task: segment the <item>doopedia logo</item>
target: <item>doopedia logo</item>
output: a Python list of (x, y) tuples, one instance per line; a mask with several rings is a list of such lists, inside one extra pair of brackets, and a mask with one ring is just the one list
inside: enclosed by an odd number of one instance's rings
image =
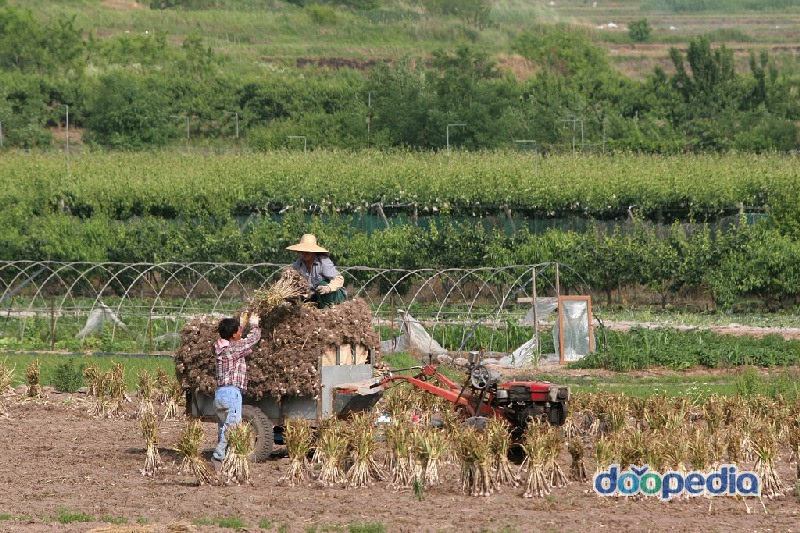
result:
[(702, 472), (692, 471), (684, 473), (671, 471), (662, 474), (656, 471), (651, 471), (649, 465), (638, 467), (632, 466), (621, 472), (619, 464), (613, 464), (606, 470), (595, 474), (593, 480), (594, 491), (600, 496), (632, 496), (638, 494), (658, 497), (667, 501), (676, 496), (684, 495), (693, 497), (702, 495), (711, 496), (760, 496), (761, 492), (760, 477), (753, 471), (738, 471), (735, 465), (726, 464), (711, 472)]

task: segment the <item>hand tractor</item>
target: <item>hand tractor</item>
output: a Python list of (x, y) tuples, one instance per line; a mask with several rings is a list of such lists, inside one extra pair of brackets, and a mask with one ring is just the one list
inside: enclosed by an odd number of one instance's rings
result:
[[(505, 420), (509, 425), (512, 436), (520, 436), (528, 424), (529, 420), (536, 419), (555, 425), (562, 425), (566, 419), (570, 391), (568, 387), (554, 385), (545, 381), (511, 381), (500, 383), (492, 377), (488, 368), (482, 364), (481, 352), (471, 352), (466, 373), (466, 383), (463, 387), (438, 371), (435, 365), (418, 366), (390, 371), (390, 375), (371, 387), (386, 386), (393, 382), (405, 382), (453, 403), (455, 408), (463, 413), (465, 418), (482, 417), (495, 417)], [(416, 376), (391, 375), (403, 370), (421, 370)]]

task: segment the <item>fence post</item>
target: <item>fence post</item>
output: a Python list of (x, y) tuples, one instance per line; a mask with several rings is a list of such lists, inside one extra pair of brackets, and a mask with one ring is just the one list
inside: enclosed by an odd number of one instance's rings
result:
[(148, 332), (149, 348), (149, 352), (152, 353), (153, 351), (153, 343), (152, 320), (152, 310), (151, 308), (148, 312)]
[(54, 302), (55, 298), (51, 296), (50, 309), (50, 349), (54, 351), (55, 337), (55, 325), (54, 306)]
[(556, 297), (560, 296), (560, 289), (559, 268), (559, 263), (555, 262), (555, 287)]
[(505, 214), (509, 222), (511, 229), (512, 233), (516, 233), (516, 226), (510, 209), (508, 205), (506, 204), (502, 206)]
[(533, 319), (534, 335), (536, 347), (536, 364), (538, 365), (541, 359), (541, 352), (540, 339), (538, 329), (538, 315), (536, 306), (537, 304), (537, 284), (536, 267), (532, 266), (532, 289)]
[(394, 318), (395, 314), (394, 303), (394, 294), (390, 298), (390, 338), (394, 343)]

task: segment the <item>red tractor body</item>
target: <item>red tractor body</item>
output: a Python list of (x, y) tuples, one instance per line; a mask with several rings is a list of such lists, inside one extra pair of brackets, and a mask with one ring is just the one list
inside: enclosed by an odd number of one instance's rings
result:
[(422, 371), (415, 376), (390, 376), (381, 381), (378, 385), (386, 385), (395, 381), (404, 381), (453, 403), (455, 408), (463, 412), (466, 417), (497, 417), (503, 419), (511, 426), (512, 432), (521, 434), (531, 419), (538, 419), (556, 425), (562, 425), (566, 419), (570, 391), (568, 387), (558, 386), (545, 381), (512, 381), (501, 383), (492, 382), (488, 368), (479, 364), (470, 364), (467, 373), (467, 386), (463, 387), (438, 371), (434, 364), (416, 368)]

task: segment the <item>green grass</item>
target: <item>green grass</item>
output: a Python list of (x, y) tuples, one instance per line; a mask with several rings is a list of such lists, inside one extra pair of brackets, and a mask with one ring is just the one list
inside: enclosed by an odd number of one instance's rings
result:
[[(778, 366), (765, 377), (759, 375), (757, 380), (747, 374), (747, 367), (734, 367), (724, 373), (701, 375), (660, 368), (657, 375), (649, 376), (622, 372), (598, 376), (589, 371), (583, 374), (574, 371), (548, 374), (526, 372), (515, 375), (514, 379), (539, 379), (570, 386), (574, 392), (595, 392), (603, 390), (611, 390), (635, 396), (662, 393), (671, 395), (688, 394), (695, 396), (703, 396), (714, 393), (721, 394), (753, 393), (758, 392), (774, 395), (780, 392), (789, 397), (798, 397), (800, 385), (796, 368)], [(136, 390), (139, 372), (145, 369), (155, 376), (160, 367), (169, 376), (174, 376), (174, 364), (172, 358), (159, 356), (119, 356), (36, 354), (10, 354), (0, 356), (0, 362), (15, 369), (13, 386), (25, 383), (25, 368), (37, 358), (40, 364), (40, 384), (52, 387), (55, 368), (71, 360), (74, 367), (95, 364), (104, 372), (117, 363), (123, 364), (127, 391)], [(411, 353), (383, 353), (383, 360), (393, 369), (424, 365)], [(724, 343), (745, 343), (749, 346), (757, 346), (757, 342), (766, 342), (761, 354), (769, 354), (768, 348), (794, 346), (778, 339), (767, 340), (728, 338), (724, 336), (710, 336)], [(438, 370), (450, 378), (460, 382), (464, 379), (464, 369), (446, 365), (439, 365)], [(409, 370), (398, 373), (402, 375), (415, 375), (419, 370)], [(654, 343), (651, 349), (658, 349), (658, 344)]]
[(275, 523), (275, 521), (271, 519), (261, 518), (258, 523), (258, 527), (261, 529), (266, 529), (270, 530), (274, 528), (273, 527)]
[(129, 522), (128, 518), (122, 517), (114, 517), (107, 515), (103, 515), (100, 520), (103, 522), (108, 523), (121, 525), (122, 524), (126, 524)]
[[(350, 533), (384, 533), (388, 530), (384, 524), (377, 522), (358, 522), (340, 525), (316, 525), (308, 526), (304, 531), (313, 532), (339, 532), (346, 531)], [(236, 531), (250, 530), (251, 526), (246, 520), (239, 516), (235, 515), (227, 517), (198, 517), (191, 522), (197, 526), (216, 526), (220, 528)], [(59, 507), (57, 516), (43, 516), (42, 520), (46, 522), (57, 522), (61, 524), (85, 523), (95, 521), (94, 517), (81, 511), (72, 511), (64, 507)], [(285, 532), (289, 530), (287, 522), (263, 518), (258, 521), (258, 529), (273, 530), (277, 524), (277, 532)], [(0, 522), (30, 522), (34, 520), (32, 516), (3, 513), (0, 517)], [(103, 515), (99, 520), (105, 523), (121, 525), (131, 523), (127, 517), (113, 517), (109, 515)], [(141, 525), (147, 524), (150, 520), (139, 516), (134, 522)]]
[[(701, 12), (670, 12), (656, 1), (628, 0), (601, 2), (594, 9), (591, 2), (558, 2), (551, 8), (544, 3), (525, 0), (492, 1), (491, 24), (479, 31), (458, 17), (416, 12), (416, 3), (397, 0), (383, 0), (381, 9), (369, 12), (336, 10), (332, 16), (314, 18), (314, 7), (304, 8), (277, 1), (275, 7), (255, 9), (253, 3), (245, 8), (232, 9), (233, 3), (223, 4), (221, 8), (204, 10), (119, 10), (106, 6), (99, 0), (71, 1), (9, 0), (9, 4), (29, 7), (42, 21), (66, 20), (75, 15), (77, 28), (91, 29), (100, 40), (126, 33), (163, 32), (172, 40), (179, 41), (190, 32), (198, 30), (216, 52), (227, 57), (228, 67), (250, 65), (264, 57), (288, 58), (301, 57), (397, 58), (407, 55), (428, 55), (432, 50), (453, 47), (460, 43), (472, 42), (491, 53), (509, 53), (510, 44), (519, 33), (537, 24), (567, 23), (592, 30), (597, 41), (626, 42), (629, 34), (622, 28), (613, 32), (597, 30), (599, 24), (613, 21), (623, 26), (633, 19), (647, 17), (654, 27), (651, 42), (685, 41), (699, 33), (718, 31), (719, 26), (742, 26), (742, 31), (760, 42), (792, 42), (792, 24), (781, 24), (777, 30), (773, 21), (777, 13), (797, 13), (797, 3), (777, 11), (756, 11), (748, 9), (748, 2), (731, 1), (718, 3), (713, 10)], [(673, 23), (677, 30), (665, 30)]]
[(220, 527), (232, 529), (238, 531), (245, 529), (246, 525), (245, 521), (241, 517), (237, 516), (232, 516), (218, 519), (217, 523)]
[[(392, 369), (407, 368), (421, 365), (420, 361), (410, 354), (406, 352), (401, 352), (397, 353), (387, 353), (383, 355), (383, 359)], [(414, 371), (408, 371), (403, 373), (409, 375), (414, 373)]]
[(514, 379), (527, 380), (543, 380), (570, 387), (573, 394), (587, 394), (599, 392), (611, 392), (640, 397), (661, 394), (669, 396), (688, 396), (698, 401), (712, 394), (725, 396), (734, 395), (752, 396), (761, 394), (775, 398), (779, 396), (792, 400), (800, 397), (800, 371), (796, 368), (786, 368), (770, 373), (759, 372), (755, 367), (748, 366), (739, 371), (720, 374), (689, 374), (682, 372), (670, 372), (652, 376), (644, 376), (626, 373), (599, 376), (591, 375), (573, 375), (564, 373), (542, 374), (520, 374)]
[(38, 358), (40, 365), (40, 384), (44, 386), (52, 386), (56, 367), (69, 359), (73, 360), (75, 366), (96, 364), (101, 371), (109, 371), (114, 364), (119, 363), (123, 365), (127, 391), (133, 391), (137, 388), (139, 370), (147, 369), (154, 377), (160, 367), (170, 376), (175, 376), (174, 363), (171, 357), (113, 355), (115, 356), (72, 356), (53, 354), (11, 354), (9, 355), (0, 355), (0, 362), (11, 368), (15, 368), (12, 387), (25, 383), (25, 370), (29, 364)]
[(211, 526), (215, 525), (222, 528), (231, 529), (235, 531), (240, 531), (246, 529), (248, 526), (247, 522), (239, 516), (234, 515), (229, 517), (200, 517), (193, 520), (193, 525), (204, 526)]
[(345, 531), (345, 526), (336, 524), (332, 525), (324, 525), (317, 527), (312, 525), (312, 531), (326, 532), (341, 532)]
[(615, 371), (625, 371), (657, 367), (662, 367), (674, 370), (688, 370), (696, 367), (717, 368), (733, 368), (749, 365), (768, 367), (787, 367), (800, 365), (800, 341), (784, 338), (774, 332), (762, 337), (728, 335), (702, 329), (679, 330), (666, 327), (654, 328), (632, 327), (628, 332), (605, 330), (597, 340), (597, 351), (569, 365), (573, 369), (603, 368)]
[(384, 533), (386, 530), (386, 526), (380, 523), (355, 523), (349, 525), (348, 530), (351, 533)]
[[(386, 526), (377, 522), (355, 522), (345, 525), (314, 525), (306, 527), (305, 531), (311, 532), (336, 531), (347, 531), (351, 533), (384, 533), (386, 530)], [(207, 516), (196, 518), (191, 522), (197, 526), (215, 526), (236, 531), (249, 530), (251, 526), (241, 516), (234, 516), (228, 517), (209, 517)], [(258, 528), (266, 530), (275, 530), (279, 532), (284, 532), (289, 531), (289, 525), (285, 522), (280, 522), (274, 519), (263, 518), (258, 521)]]
[(549, 381), (561, 385), (569, 386), (573, 394), (584, 394), (600, 392), (614, 392), (634, 396), (648, 396), (656, 394), (665, 394), (669, 396), (678, 396), (685, 395), (701, 398), (712, 394), (729, 395), (735, 394), (737, 390), (737, 377), (732, 375), (687, 376), (676, 373), (652, 377), (641, 377), (628, 374), (618, 374), (611, 376), (572, 376), (564, 374), (539, 374), (522, 376), (518, 379), (533, 379)]
[[(423, 363), (413, 355), (406, 352), (388, 353), (382, 355), (383, 361), (393, 369), (398, 369), (424, 365), (427, 364), (427, 361)], [(457, 381), (463, 380), (465, 370), (446, 365), (439, 365), (438, 370), (446, 376)], [(412, 376), (418, 374), (421, 370), (404, 370), (406, 371), (397, 372), (396, 375), (403, 375)]]
[(26, 522), (32, 521), (32, 517), (28, 515), (15, 515), (4, 513), (6, 514), (0, 514), (0, 521)]
[(62, 524), (69, 524), (77, 522), (83, 523), (84, 522), (91, 522), (95, 519), (90, 515), (86, 514), (81, 511), (71, 511), (63, 507), (60, 507), (57, 516), (52, 519)]

